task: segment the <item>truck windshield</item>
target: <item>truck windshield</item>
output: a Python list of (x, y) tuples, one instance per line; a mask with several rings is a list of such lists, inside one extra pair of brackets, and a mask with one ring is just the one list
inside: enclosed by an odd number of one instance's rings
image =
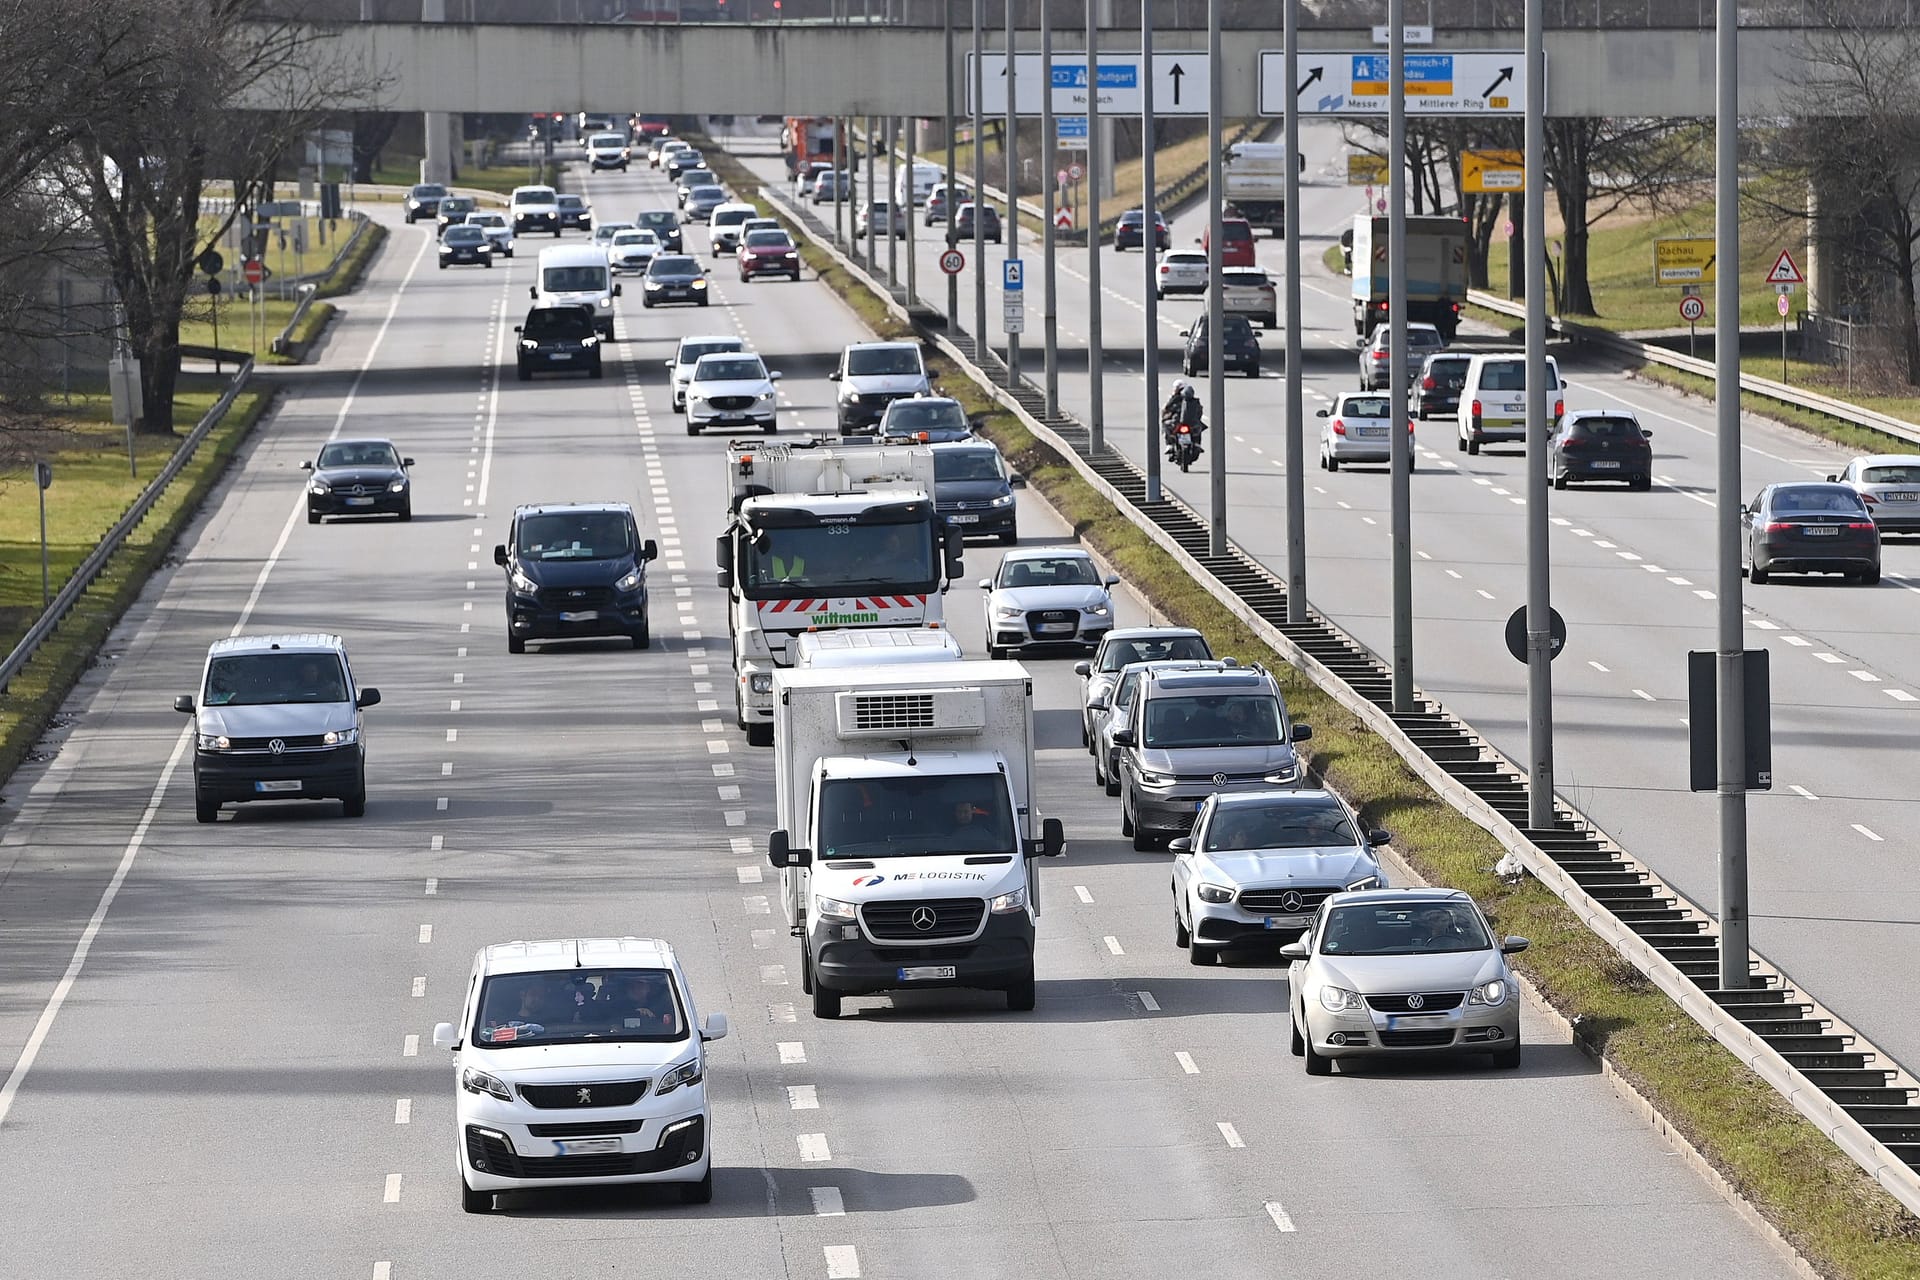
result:
[(748, 590), (761, 598), (785, 595), (821, 596), (867, 590), (928, 590), (936, 578), (932, 523), (927, 521), (878, 525), (839, 524), (764, 529), (746, 546), (745, 583)]
[(818, 854), (822, 859), (904, 857), (950, 854), (998, 854), (1016, 852), (1014, 826), (1006, 784), (999, 774), (939, 775), (914, 774), (824, 781), (819, 795)]

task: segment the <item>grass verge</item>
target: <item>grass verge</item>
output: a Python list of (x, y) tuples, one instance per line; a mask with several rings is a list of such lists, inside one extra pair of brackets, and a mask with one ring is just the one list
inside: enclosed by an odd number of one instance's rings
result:
[[(1084, 481), (1071, 465), (937, 352), (928, 352), (929, 370), (947, 393), (956, 395), (1020, 472), (1153, 606), (1173, 623), (1201, 628), (1216, 651), (1263, 661), (1280, 676), (1294, 718), (1315, 725), (1311, 768), (1360, 807), (1368, 825), (1394, 830), (1394, 846), (1428, 880), (1471, 891), (1501, 931), (1530, 937), (1533, 944), (1518, 966), (1577, 1031), (1583, 1046), (1608, 1060), (1823, 1274), (1843, 1280), (1883, 1280), (1920, 1275), (1920, 1225), (1818, 1132), (1582, 925), (1557, 897), (1531, 877), (1509, 886), (1491, 870), (1502, 852), (1491, 837), (1436, 796), (1384, 742), (1269, 648), (1124, 514)], [(911, 337), (911, 330), (825, 252), (798, 236), (804, 258), (880, 337)], [(715, 166), (729, 184), (752, 186), (752, 177), (729, 156)]]
[[(43, 646), (0, 698), (0, 781), (8, 778), (41, 735), (118, 620), (166, 556), (176, 538), (270, 402), (271, 390), (253, 387), (241, 395), (70, 612), (56, 636)], [(46, 436), (55, 473), (48, 504), (52, 588), (56, 593), (147, 481), (129, 477), (122, 429), (110, 422), (110, 405), (103, 390), (76, 398), (72, 412)], [(0, 651), (9, 651), (40, 612), (37, 504), (28, 500), (0, 502)], [(197, 420), (219, 397), (227, 379), (190, 373), (181, 377), (181, 417)], [(136, 437), (141, 477), (151, 478), (180, 443), (175, 437)], [(31, 477), (18, 473), (0, 475), (0, 493), (31, 494)]]
[(253, 327), (245, 301), (229, 295), (221, 295), (217, 344), (211, 308), (204, 296), (198, 297), (181, 326), (180, 342), (187, 345), (220, 346), (230, 350), (250, 351), (262, 365), (293, 365), (304, 361), (306, 351), (331, 322), (337, 310), (327, 299), (342, 296), (356, 287), (367, 266), (389, 235), (385, 226), (370, 222), (356, 243), (332, 263), (325, 276), (316, 282), (315, 300), (291, 334), (292, 350), (284, 356), (271, 351), (271, 343), (289, 324), (297, 303), (272, 296), (273, 284), (266, 286), (268, 293), (262, 304), (263, 324)]

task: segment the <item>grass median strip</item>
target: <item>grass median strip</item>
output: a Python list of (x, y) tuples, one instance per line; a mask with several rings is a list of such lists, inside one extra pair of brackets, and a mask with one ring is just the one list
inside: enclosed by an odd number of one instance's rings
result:
[[(941, 355), (930, 355), (930, 370), (1043, 496), (1171, 623), (1201, 628), (1216, 651), (1263, 661), (1281, 677), (1294, 718), (1315, 725), (1311, 768), (1360, 807), (1369, 825), (1392, 829), (1395, 847), (1425, 878), (1472, 892), (1502, 932), (1526, 935), (1534, 944), (1517, 965), (1564, 1017), (1588, 1049), (1605, 1057), (1823, 1274), (1847, 1280), (1883, 1280), (1920, 1275), (1920, 1225), (1780, 1098), (1579, 922), (1559, 899), (1530, 876), (1510, 885), (1492, 872), (1502, 852), (1493, 838), (1435, 795), (1391, 748), (1274, 652), (1142, 530), (1083, 480), (1074, 468)], [(880, 337), (910, 336), (910, 330), (826, 252), (801, 239), (804, 258)], [(715, 168), (738, 192), (758, 185), (732, 158), (721, 155)]]

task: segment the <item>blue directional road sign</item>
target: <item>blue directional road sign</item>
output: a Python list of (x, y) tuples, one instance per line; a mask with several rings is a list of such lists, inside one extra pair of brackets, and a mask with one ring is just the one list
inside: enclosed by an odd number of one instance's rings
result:
[(1022, 259), (1008, 258), (1003, 263), (1003, 292), (1014, 293), (1023, 291), (1024, 264)]

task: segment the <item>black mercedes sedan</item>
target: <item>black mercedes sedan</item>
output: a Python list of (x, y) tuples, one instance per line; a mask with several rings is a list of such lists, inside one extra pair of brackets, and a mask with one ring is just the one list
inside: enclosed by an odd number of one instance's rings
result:
[(390, 441), (380, 439), (338, 440), (325, 445), (315, 460), (302, 462), (302, 469), (311, 473), (307, 485), (307, 520), (316, 525), (326, 516), (394, 514), (403, 522), (411, 519), (412, 511), (409, 469), (415, 459), (401, 456)]
[(1845, 485), (1817, 482), (1785, 482), (1766, 485), (1752, 501), (1739, 507), (1745, 540), (1748, 577), (1753, 584), (1765, 584), (1773, 573), (1836, 573), (1868, 585), (1878, 583), (1881, 571), (1881, 542), (1876, 526), (1860, 495)]

